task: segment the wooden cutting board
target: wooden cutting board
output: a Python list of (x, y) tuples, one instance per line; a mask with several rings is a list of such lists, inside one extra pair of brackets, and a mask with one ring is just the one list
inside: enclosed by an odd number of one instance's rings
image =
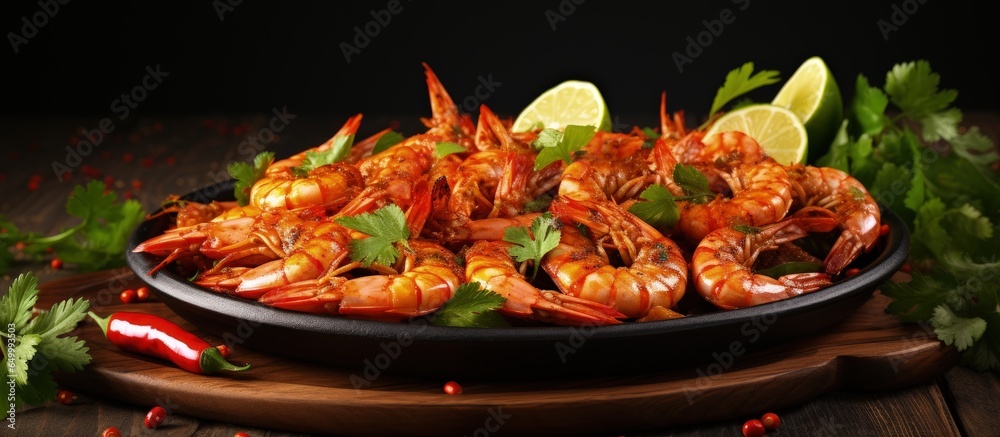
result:
[[(737, 357), (722, 350), (715, 361), (692, 368), (602, 378), (520, 382), (460, 381), (465, 393), (455, 396), (442, 393), (444, 381), (371, 373), (322, 366), (237, 347), (230, 360), (251, 363), (255, 367), (246, 373), (205, 376), (182, 371), (168, 362), (124, 352), (109, 343), (89, 317), (75, 333), (88, 343), (93, 362), (82, 371), (58, 375), (60, 385), (144, 406), (164, 405), (175, 413), (252, 426), (310, 433), (354, 435), (551, 435), (569, 433), (614, 433), (749, 416), (794, 405), (833, 389), (886, 390), (916, 384), (938, 376), (956, 364), (958, 352), (941, 344), (929, 329), (900, 323), (883, 312), (888, 300), (878, 293), (844, 321), (814, 336)], [(124, 310), (157, 314), (195, 330), (158, 301), (122, 305), (116, 294), (124, 288), (142, 285), (127, 268), (71, 277), (43, 284), (38, 307), (44, 309), (67, 297), (90, 298), (93, 311), (101, 316)], [(211, 344), (222, 344), (221, 338), (203, 335)], [(531, 366), (512, 357), (511, 366)], [(355, 389), (358, 380), (371, 381), (370, 385)]]

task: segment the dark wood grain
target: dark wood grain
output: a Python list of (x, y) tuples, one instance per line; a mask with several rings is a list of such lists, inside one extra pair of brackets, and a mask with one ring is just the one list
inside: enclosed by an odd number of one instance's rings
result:
[[(115, 178), (114, 191), (120, 195), (130, 192), (150, 211), (167, 195), (180, 193), (221, 180), (226, 163), (247, 158), (238, 151), (241, 142), (267, 125), (269, 113), (230, 116), (136, 117), (123, 121), (84, 162)], [(839, 390), (777, 410), (786, 419), (781, 435), (820, 435), (830, 422), (843, 428), (834, 427), (837, 435), (884, 435), (894, 429), (900, 435), (932, 435), (920, 430), (941, 430), (940, 435), (954, 435), (954, 426), (971, 437), (996, 435), (1000, 392), (996, 375), (957, 367), (939, 379), (922, 382), (908, 388), (870, 392)], [(72, 118), (0, 119), (0, 144), (5, 145), (0, 155), (0, 212), (25, 229), (49, 234), (78, 222), (64, 213), (63, 204), (73, 185), (90, 180), (77, 169), (69, 182), (55, 181), (50, 164), (65, 157), (65, 148), (81, 129), (93, 128), (98, 120)], [(83, 410), (55, 404), (20, 413), (18, 435), (56, 435), (83, 423), (86, 436), (108, 421), (136, 424), (148, 409), (149, 403), (130, 404), (82, 391), (93, 396)], [(301, 115), (267, 146), (284, 154), (325, 140), (348, 115)], [(746, 415), (730, 415), (731, 419), (643, 431), (638, 435), (723, 436), (737, 435)], [(0, 293), (5, 293), (13, 275), (31, 270), (44, 282), (77, 275), (72, 269), (54, 270), (44, 261), (22, 261), (0, 280)], [(170, 435), (231, 435), (240, 426), (197, 418), (184, 412), (175, 416), (198, 425), (173, 428)], [(966, 113), (965, 125), (976, 125), (997, 143), (1000, 138), (1000, 113)], [(359, 135), (370, 133), (404, 118), (385, 117), (378, 119), (367, 118)], [(44, 177), (38, 191), (27, 190), (29, 178), (36, 174)], [(250, 435), (290, 435), (282, 432), (268, 431)], [(125, 153), (132, 153), (135, 159), (129, 164), (122, 160)], [(140, 164), (142, 158), (153, 159), (149, 168)], [(142, 181), (139, 190), (130, 187), (133, 180)], [(166, 157), (175, 157), (174, 165), (167, 164)], [(951, 405), (943, 405), (937, 400), (946, 398)], [(849, 417), (852, 421), (837, 421), (838, 417)], [(393, 390), (389, 383), (380, 390)], [(138, 436), (142, 429), (131, 427)], [(626, 431), (620, 430), (609, 435), (620, 435)]]
[[(462, 435), (480, 427), (495, 428), (497, 435), (574, 434), (593, 431), (622, 432), (758, 415), (763, 411), (790, 407), (835, 389), (889, 390), (933, 379), (953, 366), (958, 355), (916, 327), (903, 325), (882, 311), (888, 300), (878, 294), (842, 323), (809, 339), (788, 343), (745, 356), (723, 373), (707, 377), (694, 368), (649, 374), (579, 380), (556, 380), (519, 383), (463, 380), (464, 394), (452, 397), (441, 393), (442, 381), (382, 374), (371, 387), (356, 389), (350, 381), (354, 371), (311, 364), (242, 348), (232, 360), (250, 362), (256, 367), (247, 373), (218, 376), (194, 375), (163, 361), (124, 352), (109, 343), (94, 323), (85, 323), (76, 334), (88, 343), (93, 362), (83, 371), (60, 376), (62, 385), (140, 405), (153, 405), (168, 397), (180, 414), (247, 425), (301, 432), (326, 433), (333, 429), (348, 435)], [(118, 270), (52, 281), (42, 285), (41, 307), (74, 296), (101, 303), (100, 296), (110, 285), (124, 280), (123, 286), (139, 286), (137, 279)], [(898, 407), (943, 411), (942, 405), (925, 405), (941, 396), (929, 400), (919, 397), (906, 399), (917, 406), (884, 401), (852, 421), (881, 424), (878, 418)], [(125, 310), (155, 313), (195, 330), (158, 301), (127, 305), (112, 300), (97, 310), (102, 314)], [(936, 435), (958, 435), (947, 415), (937, 418)], [(216, 345), (220, 339), (202, 335)], [(891, 431), (913, 431), (905, 427)]]

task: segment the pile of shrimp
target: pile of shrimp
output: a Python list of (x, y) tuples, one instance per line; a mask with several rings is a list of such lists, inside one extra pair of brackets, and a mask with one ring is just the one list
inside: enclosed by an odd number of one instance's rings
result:
[[(432, 70), (424, 64), (433, 117), (421, 120), (429, 129), (374, 155), (372, 149), (388, 128), (355, 143), (345, 161), (314, 168), (304, 176), (292, 174), (310, 152), (327, 151), (337, 139), (357, 132), (363, 115), (352, 116), (330, 141), (272, 164), (250, 190), (250, 204), (238, 207), (235, 202), (184, 203), (174, 207), (176, 225), (134, 248), (163, 259), (149, 274), (172, 263), (184, 271), (198, 271), (194, 284), (283, 309), (398, 322), (434, 312), (447, 302), (462, 283), (477, 282), (507, 299), (499, 312), (510, 318), (565, 325), (603, 325), (683, 317), (676, 307), (689, 289), (720, 309), (742, 308), (812, 292), (826, 286), (863, 252), (872, 250), (880, 234), (880, 210), (862, 183), (837, 169), (781, 164), (770, 158), (755, 140), (737, 131), (705, 136), (703, 131), (685, 129), (682, 112), (667, 114), (664, 94), (660, 106), (661, 127), (653, 139), (636, 127), (629, 133), (598, 132), (569, 165), (560, 160), (536, 171), (533, 143), (539, 132), (511, 133), (506, 122), (483, 104), (476, 123), (460, 112)], [(363, 265), (350, 259), (350, 241), (370, 237), (337, 223), (336, 218), (371, 212), (388, 205), (397, 205), (404, 212), (411, 237), (395, 265)], [(679, 220), (669, 229), (656, 229), (628, 211), (646, 189), (657, 183), (682, 200), (685, 193), (672, 177), (677, 164), (691, 165), (705, 175), (716, 197), (706, 201), (678, 200)], [(543, 278), (530, 281), (525, 276), (525, 264), (512, 259), (504, 229), (529, 225), (544, 212), (552, 215), (560, 236), (557, 246), (539, 260)], [(768, 252), (806, 253), (791, 243), (813, 233), (835, 239), (818, 272), (788, 274), (775, 278), (756, 273), (755, 263)], [(459, 143), (467, 152), (437, 156), (435, 146), (443, 142)], [(527, 212), (528, 205), (541, 198), (552, 198), (546, 210)]]

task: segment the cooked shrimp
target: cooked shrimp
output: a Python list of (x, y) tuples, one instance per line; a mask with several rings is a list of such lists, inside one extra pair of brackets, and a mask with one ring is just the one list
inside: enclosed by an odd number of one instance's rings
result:
[(321, 166), (310, 171), (306, 177), (299, 178), (288, 172), (277, 172), (258, 181), (251, 187), (250, 205), (265, 211), (290, 210), (320, 206), (334, 210), (338, 209), (358, 195), (363, 185), (360, 173), (355, 166), (343, 162)]
[(802, 273), (785, 275), (777, 279), (754, 273), (752, 267), (760, 252), (777, 249), (778, 245), (805, 237), (808, 231), (825, 232), (835, 228), (837, 221), (829, 217), (803, 219), (789, 219), (762, 227), (739, 230), (729, 227), (717, 229), (708, 234), (697, 246), (691, 261), (691, 272), (697, 291), (708, 301), (722, 309), (732, 309), (746, 307), (779, 300), (811, 292), (830, 284), (830, 276), (824, 273)]
[(509, 254), (510, 243), (499, 241), (478, 241), (465, 253), (466, 265), (466, 282), (480, 282), (483, 287), (495, 292), (506, 298), (504, 306), (499, 310), (502, 314), (514, 317), (537, 320), (564, 325), (581, 325), (585, 324), (598, 325), (618, 324), (624, 316), (610, 307), (602, 304), (548, 290), (540, 290), (527, 281), (518, 271), (513, 260)]
[(464, 279), (464, 271), (455, 261), (455, 254), (436, 244), (427, 241), (412, 240), (408, 243), (412, 250), (408, 255), (404, 271), (398, 274), (363, 276), (351, 279), (340, 276), (325, 276), (319, 279), (298, 282), (272, 290), (258, 298), (261, 303), (285, 309), (314, 313), (323, 313), (360, 316), (366, 318), (398, 321), (432, 312), (448, 301)]
[(832, 275), (837, 274), (855, 259), (864, 250), (871, 250), (878, 238), (880, 226), (880, 210), (878, 205), (863, 185), (856, 179), (844, 172), (833, 168), (796, 165), (786, 168), (792, 184), (793, 201), (792, 210), (814, 207), (819, 207), (830, 211), (837, 217), (841, 233), (825, 260), (824, 265), (827, 273)]
[(170, 196), (165, 200), (163, 209), (154, 214), (148, 215), (146, 219), (152, 219), (165, 214), (176, 213), (175, 223), (177, 228), (184, 228), (211, 221), (225, 212), (238, 207), (236, 201), (212, 201), (209, 203), (202, 203), (189, 200), (180, 199), (179, 196)]
[(324, 152), (330, 149), (339, 139), (355, 135), (360, 125), (362, 114), (358, 114), (349, 118), (337, 133), (321, 145), (305, 150), (288, 158), (273, 162), (266, 170), (265, 174), (269, 176), (286, 173), (290, 175), (292, 167), (297, 167), (302, 165), (308, 153), (315, 153)]
[(626, 263), (625, 267), (613, 267), (604, 252), (573, 226), (562, 226), (560, 243), (543, 258), (542, 265), (563, 293), (611, 306), (629, 317), (640, 318), (656, 307), (671, 308), (684, 296), (688, 271), (687, 264), (678, 246), (653, 228), (611, 202), (578, 201), (560, 197), (555, 200), (550, 209), (556, 215), (564, 219), (582, 223), (596, 238), (611, 237)]

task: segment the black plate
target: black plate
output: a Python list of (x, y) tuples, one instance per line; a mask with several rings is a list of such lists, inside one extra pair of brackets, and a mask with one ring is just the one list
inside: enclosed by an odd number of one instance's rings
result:
[[(355, 382), (361, 385), (385, 372), (443, 378), (518, 378), (626, 374), (713, 362), (727, 368), (735, 357), (764, 346), (807, 336), (838, 322), (870, 298), (871, 294), (905, 262), (910, 247), (906, 227), (898, 216), (883, 207), (881, 220), (890, 227), (890, 233), (872, 253), (866, 255), (859, 273), (822, 290), (802, 296), (743, 309), (705, 313), (674, 320), (595, 327), (536, 326), (486, 329), (442, 327), (419, 322), (395, 323), (359, 320), (286, 311), (195, 286), (167, 268), (150, 277), (147, 273), (159, 260), (155, 257), (131, 252), (139, 243), (166, 230), (173, 217), (166, 215), (143, 222), (131, 236), (126, 254), (129, 266), (172, 311), (202, 330), (218, 336), (237, 348), (244, 346), (284, 356), (357, 370)], [(231, 180), (190, 193), (185, 198), (204, 202), (210, 200), (232, 200)]]

